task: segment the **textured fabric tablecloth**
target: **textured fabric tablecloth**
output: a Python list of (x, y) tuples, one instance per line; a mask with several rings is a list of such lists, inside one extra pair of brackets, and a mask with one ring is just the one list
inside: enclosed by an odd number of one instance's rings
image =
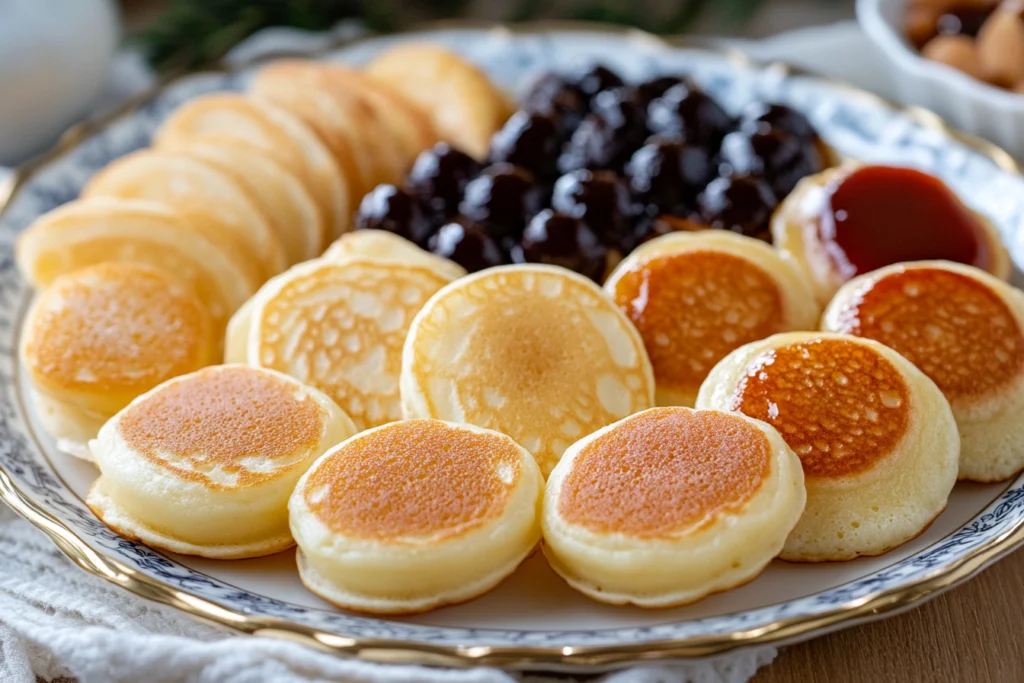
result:
[[(352, 681), (497, 683), (517, 680), (511, 675), (495, 669), (450, 670), (373, 665), (334, 657), (289, 642), (239, 636), (193, 619), (182, 613), (143, 600), (76, 568), (47, 538), (0, 503), (0, 683), (28, 683), (65, 677), (88, 683), (221, 683)], [(854, 23), (796, 32), (755, 43), (733, 43), (758, 59), (780, 59), (834, 75), (887, 95), (888, 84), (873, 51)], [(642, 667), (605, 676), (607, 683), (743, 683), (776, 656), (774, 647), (740, 651), (717, 659), (673, 667)], [(326, 43), (354, 29), (346, 26), (331, 34), (309, 34), (276, 28), (253, 37), (233, 51), (229, 58), (242, 61), (264, 52)], [(123, 53), (115, 63), (108, 86), (96, 110), (101, 111), (152, 83), (152, 77), (137, 56)]]

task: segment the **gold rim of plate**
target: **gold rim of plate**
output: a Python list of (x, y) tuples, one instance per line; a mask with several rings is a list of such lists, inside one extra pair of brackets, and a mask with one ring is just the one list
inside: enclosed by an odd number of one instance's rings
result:
[[(169, 605), (201, 619), (248, 634), (286, 639), (322, 650), (377, 663), (464, 666), (601, 668), (630, 662), (705, 657), (741, 647), (792, 642), (908, 609), (977, 574), (1024, 542), (1024, 523), (1019, 524), (940, 570), (914, 582), (844, 603), (824, 613), (790, 618), (727, 634), (617, 645), (578, 647), (450, 646), (400, 640), (349, 637), (275, 618), (251, 616), (174, 588), (95, 551), (69, 527), (27, 497), (0, 468), (0, 499), (45, 533), (78, 566), (144, 598)], [(739, 66), (758, 65), (737, 50), (725, 50), (711, 41), (687, 37), (661, 37), (634, 29), (584, 22), (553, 21), (507, 25), (470, 21), (444, 21), (424, 24), (397, 35), (412, 35), (445, 29), (480, 30), (519, 34), (577, 31), (614, 34), (668, 49), (697, 48), (722, 54)], [(83, 140), (116, 121), (128, 117), (173, 82), (197, 73), (191, 72), (164, 79), (151, 90), (129, 100), (101, 119), (71, 127), (50, 151), (15, 170), (0, 186), (0, 219), (16, 194), (40, 169), (56, 161)], [(853, 86), (781, 63), (769, 63), (760, 66), (784, 73), (814, 76), (847, 93), (900, 113), (925, 127), (963, 143), (1007, 172), (1020, 173), (1020, 167), (1009, 153), (988, 141), (953, 129), (929, 109), (901, 106)], [(227, 73), (285, 56), (313, 57), (378, 38), (373, 35), (337, 42), (314, 51), (269, 54), (243, 64), (214, 66), (204, 71)]]

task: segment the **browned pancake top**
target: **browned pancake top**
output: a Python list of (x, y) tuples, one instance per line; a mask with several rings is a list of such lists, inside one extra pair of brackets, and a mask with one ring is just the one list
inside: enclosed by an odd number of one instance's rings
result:
[(637, 327), (643, 337), (659, 386), (695, 393), (713, 366), (730, 352), (742, 345), (771, 335), (784, 329), (784, 310), (779, 288), (771, 276), (751, 261), (731, 254), (706, 250), (659, 256), (640, 262), (617, 281), (615, 288), (615, 301)]
[(42, 293), (32, 320), (26, 358), (32, 372), (46, 383), (63, 389), (141, 393), (172, 377), (194, 370), (206, 363), (212, 353), (212, 323), (202, 304), (171, 277), (153, 268), (129, 263), (105, 263), (77, 271), (56, 281)]
[(1005, 302), (988, 286), (971, 277), (940, 268), (923, 267), (905, 269), (887, 275), (863, 290), (841, 312), (839, 318), (840, 331), (874, 339), (896, 350), (911, 361), (934, 381), (949, 399), (981, 396), (998, 389), (1019, 375), (1024, 365), (1024, 338), (1017, 320)]
[(480, 433), (434, 420), (411, 420), (389, 424), (351, 441), (328, 457), (307, 480), (305, 491), (306, 502), (317, 517), (333, 531), (352, 537), (399, 543), (406, 539), (427, 537), (435, 541), (462, 535), (500, 516), (504, 511), (520, 474), (520, 451), (512, 440), (493, 434)]
[(121, 436), (134, 451), (184, 478), (202, 482), (214, 488), (239, 488), (273, 478), (292, 465), (305, 459), (318, 445), (323, 435), (327, 416), (326, 410), (312, 398), (296, 396), (299, 386), (269, 372), (241, 366), (207, 368), (166, 386), (128, 408), (121, 416), (119, 426)]
[(750, 363), (738, 387), (731, 408), (772, 424), (801, 459), (806, 476), (827, 478), (853, 475), (871, 468), (893, 450), (905, 434), (910, 416), (909, 390), (899, 370), (877, 352), (862, 343), (841, 339), (817, 339), (793, 344), (762, 353)]
[(758, 491), (771, 469), (771, 443), (760, 429), (740, 417), (713, 411), (695, 411), (685, 408), (657, 408), (635, 415), (583, 447), (563, 483), (558, 504), (559, 515), (568, 523), (580, 525), (599, 533), (620, 533), (643, 538), (664, 537), (703, 521), (711, 521), (716, 514), (737, 510)]

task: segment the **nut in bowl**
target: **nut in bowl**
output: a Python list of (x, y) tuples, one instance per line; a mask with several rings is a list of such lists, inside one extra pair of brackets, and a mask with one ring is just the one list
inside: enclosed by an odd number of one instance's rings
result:
[(961, 130), (990, 139), (1018, 158), (1024, 156), (1024, 21), (1016, 3), (993, 0), (857, 0), (857, 15), (861, 26), (886, 59), (897, 96), (905, 103), (924, 107), (935, 112)]

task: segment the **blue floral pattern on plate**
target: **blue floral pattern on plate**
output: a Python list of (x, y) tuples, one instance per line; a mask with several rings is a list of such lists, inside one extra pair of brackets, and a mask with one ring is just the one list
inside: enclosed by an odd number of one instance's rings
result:
[[(779, 604), (731, 614), (635, 628), (558, 631), (526, 631), (437, 627), (388, 621), (296, 605), (243, 590), (182, 565), (141, 544), (124, 539), (105, 527), (53, 471), (27, 421), (17, 379), (18, 328), (30, 291), (13, 263), (13, 238), (40, 214), (76, 197), (89, 176), (112, 159), (146, 145), (160, 122), (178, 103), (203, 92), (243, 88), (251, 72), (243, 70), (235, 73), (204, 73), (171, 84), (129, 116), (112, 123), (34, 173), (0, 217), (0, 466), (22, 499), (49, 516), (95, 552), (161, 584), (248, 617), (305, 627), (356, 639), (379, 639), (441, 647), (483, 647), (596, 648), (671, 641), (675, 643), (771, 628), (788, 620), (811, 619), (944, 575), (977, 552), (1001, 543), (1024, 526), (1024, 478), (1017, 480), (973, 520), (938, 543), (906, 559), (838, 587)], [(996, 223), (1017, 263), (1024, 262), (1024, 179), (926, 122), (896, 110), (867, 95), (812, 77), (788, 74), (783, 68), (743, 65), (715, 52), (670, 48), (654, 40), (619, 34), (572, 31), (533, 33), (449, 29), (417, 37), (443, 42), (485, 67), (501, 85), (515, 92), (541, 71), (566, 69), (599, 60), (636, 79), (662, 72), (687, 72), (734, 112), (752, 98), (786, 102), (804, 111), (829, 143), (845, 156), (915, 166), (940, 176)], [(400, 37), (359, 42), (326, 54), (325, 58), (361, 63)]]

